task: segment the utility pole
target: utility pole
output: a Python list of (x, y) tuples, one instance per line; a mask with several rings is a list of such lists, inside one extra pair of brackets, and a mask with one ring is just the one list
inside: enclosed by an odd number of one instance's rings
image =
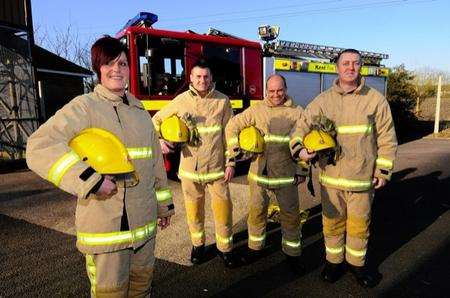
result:
[(439, 125), (440, 111), (441, 93), (441, 86), (442, 76), (439, 76), (438, 82), (437, 99), (436, 104), (435, 121), (434, 130), (434, 134), (437, 134), (439, 131)]

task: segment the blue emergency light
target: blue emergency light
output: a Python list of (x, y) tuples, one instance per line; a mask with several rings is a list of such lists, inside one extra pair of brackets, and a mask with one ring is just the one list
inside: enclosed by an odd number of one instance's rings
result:
[(128, 27), (133, 26), (141, 26), (150, 27), (155, 23), (158, 21), (158, 16), (152, 13), (146, 12), (140, 12), (133, 18), (129, 20), (121, 30), (121, 31)]

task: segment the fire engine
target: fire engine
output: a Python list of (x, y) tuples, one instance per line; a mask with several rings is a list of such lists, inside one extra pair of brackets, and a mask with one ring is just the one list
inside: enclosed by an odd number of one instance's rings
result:
[[(153, 24), (159, 19), (155, 14), (142, 12), (129, 21), (115, 36), (128, 46), (130, 59), (130, 78), (129, 91), (141, 100), (145, 108), (153, 113), (159, 110), (177, 95), (188, 89), (190, 70), (199, 58), (206, 60), (210, 66), (217, 90), (229, 96), (234, 110), (238, 112), (264, 98), (265, 80), (270, 74), (277, 73), (281, 74), (286, 78), (289, 94), (297, 104), (304, 107), (321, 92), (329, 88), (336, 77), (336, 65), (332, 62), (343, 48), (277, 40), (279, 28), (266, 25), (259, 27), (258, 32), (263, 43), (248, 40), (211, 28), (207, 34), (199, 34), (192, 31), (178, 32), (153, 28)], [(385, 54), (361, 51), (363, 62), (360, 74), (366, 77), (366, 84), (385, 94), (389, 69), (381, 65), (382, 60), (389, 57)]]

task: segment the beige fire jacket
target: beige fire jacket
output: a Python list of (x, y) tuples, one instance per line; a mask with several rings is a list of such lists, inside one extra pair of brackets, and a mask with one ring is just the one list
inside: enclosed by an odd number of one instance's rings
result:
[(200, 137), (200, 142), (198, 146), (193, 146), (186, 144), (182, 147), (180, 164), (178, 174), (181, 179), (189, 179), (199, 183), (204, 183), (220, 179), (224, 177), (224, 170), (225, 156), (224, 158), (225, 144), (224, 129), (226, 124), (233, 114), (230, 101), (227, 96), (217, 91), (213, 87), (204, 98), (200, 97), (197, 91), (191, 85), (190, 89), (179, 95), (153, 116), (153, 123), (158, 131), (163, 120), (173, 115), (176, 115), (181, 118), (187, 113), (194, 117)]
[(305, 171), (292, 159), (289, 148), (290, 134), (296, 127), (296, 122), (301, 119), (303, 111), (301, 107), (294, 104), (291, 98), (288, 98), (284, 104), (280, 106), (273, 106), (267, 98), (259, 103), (250, 107), (230, 120), (226, 128), (226, 134), (228, 153), (227, 166), (235, 166), (234, 160), (236, 151), (239, 146), (238, 136), (241, 130), (247, 127), (252, 126), (256, 127), (264, 136), (264, 152), (254, 156), (249, 170), (248, 179), (256, 182), (260, 185), (267, 188), (278, 188), (294, 183), (294, 179), (295, 175), (306, 175)]
[[(157, 216), (164, 217), (174, 213), (171, 193), (167, 186), (167, 180), (158, 138), (153, 126), (150, 115), (144, 110), (140, 101), (128, 93), (129, 106), (125, 104), (122, 98), (115, 95), (101, 85), (97, 85), (92, 93), (79, 96), (67, 104), (30, 136), (27, 144), (26, 157), (29, 168), (61, 189), (77, 197), (76, 217), (75, 221), (77, 232), (77, 246), (81, 252), (91, 254), (109, 252), (131, 247), (137, 248), (156, 235)], [(115, 134), (125, 145), (140, 181), (136, 186), (130, 188), (118, 187), (118, 194), (105, 199), (98, 198), (89, 191), (101, 180), (101, 174), (89, 169), (89, 165), (79, 159), (67, 143), (82, 130), (89, 127), (102, 128)], [(125, 204), (129, 230), (121, 231), (121, 221)]]
[(331, 88), (317, 96), (308, 106), (305, 111), (303, 120), (297, 126), (291, 146), (292, 149), (296, 139), (302, 139), (310, 130), (312, 117), (321, 114), (334, 121), (337, 131), (337, 141), (343, 150), (336, 164), (320, 165), (322, 170), (319, 179), (324, 186), (351, 191), (365, 191), (372, 188), (372, 177), (378, 177), (390, 180), (397, 148), (397, 143), (393, 120), (388, 102), (379, 92), (365, 85), (364, 77), (357, 89), (350, 93), (345, 93), (338, 85), (336, 79)]

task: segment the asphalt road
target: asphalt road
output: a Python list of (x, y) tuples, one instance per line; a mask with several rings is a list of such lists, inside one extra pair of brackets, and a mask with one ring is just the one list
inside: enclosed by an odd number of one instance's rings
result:
[[(269, 226), (268, 246), (263, 258), (254, 264), (231, 270), (224, 268), (219, 258), (215, 257), (213, 245), (209, 246), (208, 261), (198, 266), (191, 266), (187, 260), (190, 247), (181, 197), (178, 184), (172, 181), (171, 186), (174, 191), (177, 213), (170, 228), (158, 234), (156, 254), (157, 258), (153, 293), (155, 297), (329, 297), (449, 297), (450, 291), (450, 140), (422, 139), (401, 145), (392, 183), (377, 194), (374, 204), (368, 258), (368, 264), (382, 275), (382, 280), (376, 288), (368, 290), (359, 287), (349, 272), (335, 284), (325, 284), (320, 279), (320, 272), (323, 265), (324, 250), (319, 216), (312, 219), (303, 228), (306, 245), (303, 252), (306, 268), (304, 275), (297, 276), (289, 272), (280, 248), (280, 233), (276, 223)], [(53, 187), (29, 171), (18, 171), (0, 174), (0, 297), (89, 297), (89, 283), (85, 273), (83, 256), (76, 250), (73, 223), (74, 199)], [(244, 249), (246, 236), (245, 225), (245, 199), (247, 191), (243, 177), (235, 180), (231, 186), (235, 210), (235, 239), (238, 253)], [(207, 211), (207, 234), (212, 235), (211, 213)], [(208, 244), (214, 240), (209, 236)]]

